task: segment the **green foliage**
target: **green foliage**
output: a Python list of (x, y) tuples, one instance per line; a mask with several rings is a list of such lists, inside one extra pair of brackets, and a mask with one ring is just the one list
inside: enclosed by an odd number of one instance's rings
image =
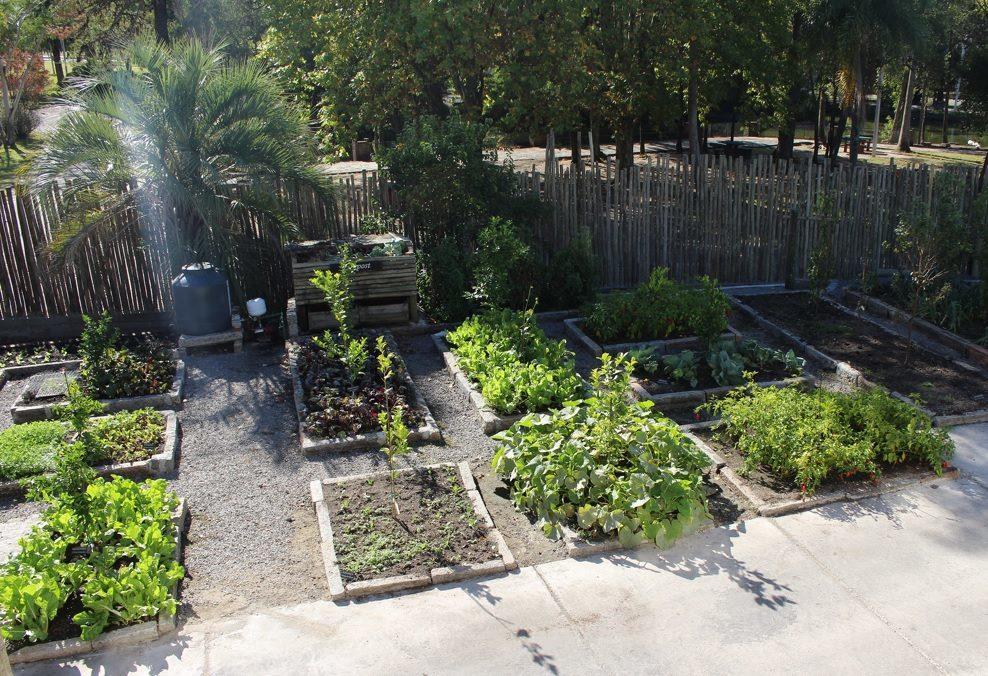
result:
[(48, 471), (52, 467), (54, 456), (64, 439), (66, 431), (62, 423), (55, 421), (40, 421), (14, 425), (0, 432), (0, 480), (8, 481), (32, 476)]
[(322, 335), (314, 338), (314, 342), (325, 351), (330, 358), (339, 360), (345, 367), (352, 383), (356, 382), (363, 373), (369, 354), (367, 337), (354, 338), (352, 314), (353, 309), (352, 286), (357, 267), (357, 262), (348, 246), (341, 247), (338, 270), (316, 270), (311, 280), (314, 286), (322, 291), (330, 308), (330, 312), (337, 324), (336, 334), (331, 330), (326, 330)]
[(544, 272), (540, 296), (540, 307), (551, 309), (567, 309), (581, 306), (593, 297), (597, 284), (596, 266), (589, 236), (585, 234), (575, 238), (567, 245), (554, 253)]
[[(733, 340), (722, 340), (711, 343), (706, 356), (706, 363), (711, 376), (718, 386), (734, 386), (744, 383), (746, 373), (782, 370), (793, 376), (801, 374), (806, 362), (791, 350), (784, 352), (763, 346), (753, 340), (746, 341), (739, 346)], [(697, 355), (691, 350), (661, 356), (655, 354), (654, 348), (640, 348), (629, 352), (627, 356), (635, 361), (636, 369), (654, 377), (661, 374), (673, 381), (686, 383), (696, 388), (700, 380), (700, 364)]]
[(591, 305), (585, 317), (590, 335), (604, 343), (619, 341), (646, 341), (672, 337), (699, 336), (706, 344), (716, 340), (727, 328), (728, 300), (715, 281), (705, 277), (699, 278), (699, 287), (688, 287), (669, 280), (667, 268), (655, 268), (648, 281), (633, 291), (607, 294)]
[(124, 625), (156, 615), (161, 609), (174, 613), (177, 605), (170, 586), (185, 575), (182, 567), (174, 560), (175, 530), (171, 517), (179, 499), (167, 490), (163, 479), (138, 483), (117, 476), (111, 481), (95, 480), (80, 493), (51, 495), (51, 505), (42, 516), (42, 524), (20, 541), (21, 551), (0, 568), (0, 632), (6, 640), (37, 642), (47, 639), (49, 624), (72, 594), (79, 594), (84, 609), (71, 619), (81, 627), (83, 640), (92, 640), (111, 625)]
[(953, 455), (953, 443), (945, 430), (934, 428), (929, 417), (878, 388), (846, 394), (821, 389), (808, 392), (795, 388), (761, 388), (750, 383), (705, 406), (724, 418), (723, 436), (743, 454), (746, 472), (762, 466), (778, 476), (793, 481), (807, 492), (812, 492), (825, 480), (859, 474), (880, 474), (882, 464), (910, 463), (928, 466), (940, 475), (944, 463)]
[(495, 217), (480, 231), (474, 269), (474, 288), (471, 296), (484, 306), (497, 308), (502, 307), (518, 309), (524, 307), (535, 285), (536, 261), (532, 248), (522, 237), (519, 230), (512, 221)]
[(91, 421), (85, 433), (88, 437), (86, 461), (93, 466), (141, 461), (157, 453), (163, 438), (165, 429), (165, 419), (161, 413), (152, 409), (142, 409), (133, 411), (125, 411)]
[(709, 460), (688, 440), (673, 421), (650, 414), (651, 402), (630, 402), (627, 396), (632, 363), (621, 356), (614, 358), (605, 353), (592, 377), (593, 396), (547, 414), (531, 414), (494, 438), (499, 442), (492, 460), (492, 468), (510, 484), (512, 500), (518, 509), (537, 516), (539, 525), (549, 537), (560, 537), (563, 524), (572, 524), (591, 536), (616, 534), (625, 547), (648, 540), (663, 545), (679, 536), (684, 527), (706, 514), (701, 475)]
[(707, 362), (716, 383), (721, 386), (730, 386), (739, 385), (744, 382), (744, 360), (736, 348), (734, 341), (724, 341), (718, 344), (712, 344), (707, 355)]
[(405, 423), (402, 408), (391, 406), (391, 396), (393, 392), (392, 381), (394, 374), (394, 360), (383, 336), (378, 336), (376, 345), (378, 368), (385, 390), (385, 408), (378, 414), (381, 427), (384, 432), (386, 442), (383, 450), (387, 458), (390, 472), (389, 476), (392, 490), (392, 501), (395, 505), (395, 488), (396, 472), (394, 464), (395, 458), (407, 454), (410, 450), (408, 440), (409, 431)]
[(674, 380), (688, 382), (691, 387), (696, 387), (698, 383), (698, 359), (692, 350), (685, 350), (675, 354), (664, 355), (662, 358), (662, 366), (666, 374)]
[(573, 355), (565, 348), (565, 341), (550, 341), (537, 324), (532, 311), (489, 310), (467, 320), (446, 335), (462, 369), (471, 380), (478, 384), (483, 395), (490, 405), (501, 414), (542, 411), (579, 396), (584, 385), (575, 370)]
[(98, 318), (94, 319), (83, 315), (84, 328), (80, 341), (79, 354), (82, 362), (79, 371), (79, 382), (84, 393), (95, 398), (104, 399), (139, 396), (166, 392), (170, 389), (175, 370), (175, 363), (168, 351), (161, 345), (150, 341), (140, 347), (132, 349), (119, 345), (120, 334), (112, 327), (109, 313), (105, 312)]

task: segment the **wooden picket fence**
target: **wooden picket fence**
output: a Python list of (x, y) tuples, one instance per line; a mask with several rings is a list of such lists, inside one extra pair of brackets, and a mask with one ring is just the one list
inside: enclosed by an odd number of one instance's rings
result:
[[(612, 163), (588, 164), (581, 170), (555, 162), (543, 169), (516, 173), (520, 190), (552, 205), (551, 216), (534, 235), (546, 257), (583, 234), (590, 236), (602, 287), (632, 286), (645, 280), (655, 266), (665, 266), (679, 279), (707, 274), (725, 283), (784, 281), (788, 272), (805, 277), (815, 247), (830, 234), (836, 275), (847, 278), (893, 264), (886, 245), (901, 214), (915, 204), (930, 202), (934, 176), (943, 168), (866, 165), (830, 167), (802, 162), (777, 162), (766, 156), (750, 159), (704, 156), (697, 167), (676, 156), (659, 156), (654, 162), (619, 173)], [(139, 234), (124, 221), (118, 235), (90, 241), (73, 267), (59, 272), (47, 266), (45, 252), (60, 222), (59, 195), (27, 196), (0, 189), (0, 320), (73, 316), (108, 310), (117, 315), (163, 314), (171, 311), (170, 280), (175, 269), (174, 247), (161, 226)], [(334, 215), (309, 191), (283, 187), (306, 239), (336, 237), (359, 231), (362, 219), (369, 215), (402, 213), (396, 192), (380, 172), (369, 171), (337, 177), (340, 192)], [(292, 294), (289, 266), (279, 242), (271, 241), (255, 223), (240, 223), (242, 268), (231, 272), (236, 287), (247, 297), (262, 295), (276, 308)], [(964, 208), (969, 214), (977, 186), (977, 169), (955, 168), (964, 189)], [(400, 218), (393, 224), (417, 241), (415, 224)]]

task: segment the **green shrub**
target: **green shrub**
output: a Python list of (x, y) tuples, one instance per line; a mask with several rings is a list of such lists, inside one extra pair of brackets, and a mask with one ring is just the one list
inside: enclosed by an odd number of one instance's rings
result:
[(565, 348), (565, 341), (550, 341), (537, 324), (532, 311), (491, 310), (471, 317), (446, 336), (468, 378), (477, 383), (487, 402), (500, 414), (542, 411), (580, 396), (584, 384), (575, 370), (573, 355)]
[(617, 340), (644, 341), (677, 337), (698, 336), (708, 345), (726, 331), (729, 302), (714, 280), (705, 277), (699, 278), (699, 287), (686, 287), (668, 278), (668, 269), (657, 268), (652, 271), (649, 281), (632, 291), (607, 294), (591, 305), (586, 314), (586, 326), (591, 336), (604, 343)]
[(623, 545), (632, 546), (646, 540), (662, 545), (678, 537), (684, 527), (706, 513), (701, 473), (710, 462), (670, 419), (650, 414), (651, 402), (630, 402), (627, 396), (632, 362), (605, 354), (592, 376), (593, 396), (547, 414), (531, 414), (494, 438), (499, 442), (491, 462), (494, 470), (510, 484), (512, 499), (517, 509), (537, 516), (539, 525), (549, 537), (560, 537), (560, 525), (571, 524), (590, 536), (617, 535)]
[(794, 482), (807, 492), (812, 492), (827, 479), (863, 474), (879, 474), (882, 466), (903, 463), (922, 464), (941, 474), (944, 462), (952, 456), (953, 444), (946, 431), (933, 427), (929, 417), (878, 388), (848, 394), (821, 390), (806, 392), (796, 388), (762, 388), (749, 384), (708, 405), (709, 409), (724, 416), (722, 434), (744, 457), (744, 471), (765, 467), (775, 475)]
[(119, 345), (120, 333), (112, 328), (110, 314), (105, 312), (97, 320), (84, 315), (84, 328), (80, 341), (79, 354), (82, 361), (79, 371), (79, 380), (85, 393), (97, 399), (107, 399), (165, 393), (170, 389), (175, 370), (175, 363), (166, 349), (161, 345), (150, 341), (140, 347), (131, 349)]
[(494, 217), (479, 233), (478, 248), (475, 257), (473, 298), (486, 307), (523, 309), (529, 301), (536, 281), (537, 263), (531, 247), (524, 239), (519, 229), (512, 221)]
[(184, 576), (184, 570), (174, 559), (176, 532), (171, 516), (179, 501), (162, 479), (140, 483), (114, 476), (113, 481), (94, 480), (83, 493), (51, 496), (51, 505), (42, 516), (42, 523), (20, 540), (21, 550), (0, 568), (0, 632), (7, 641), (37, 642), (47, 640), (50, 623), (72, 595), (79, 595), (83, 609), (71, 618), (81, 629), (82, 640), (92, 640), (110, 626), (122, 626), (153, 617), (162, 609), (174, 614), (177, 605), (170, 586)]
[(576, 238), (563, 248), (555, 252), (544, 272), (540, 296), (540, 308), (551, 309), (567, 309), (579, 307), (593, 298), (597, 283), (596, 265), (589, 236), (584, 235)]
[(0, 432), (0, 480), (7, 481), (28, 477), (50, 470), (55, 452), (64, 439), (66, 432), (65, 424), (57, 421), (40, 421), (14, 425)]

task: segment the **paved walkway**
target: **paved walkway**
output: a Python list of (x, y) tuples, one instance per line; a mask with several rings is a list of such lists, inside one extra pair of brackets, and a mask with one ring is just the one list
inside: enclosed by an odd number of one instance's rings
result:
[(343, 606), (314, 602), (226, 620), (188, 625), (172, 640), (65, 664), (42, 664), (16, 672), (25, 674), (82, 673), (257, 674), (376, 673), (752, 673), (848, 674), (983, 673), (988, 669), (988, 466), (988, 424), (955, 429), (962, 478), (860, 503), (841, 504), (778, 519), (757, 519), (703, 533), (664, 553), (644, 548), (632, 554), (544, 564), (502, 577)]

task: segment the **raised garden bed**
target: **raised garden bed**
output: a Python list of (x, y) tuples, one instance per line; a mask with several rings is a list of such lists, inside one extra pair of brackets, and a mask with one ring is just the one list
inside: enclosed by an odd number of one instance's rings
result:
[(802, 292), (789, 293), (752, 296), (734, 299), (735, 306), (765, 329), (791, 345), (805, 356), (836, 372), (851, 385), (865, 387), (878, 385), (887, 388), (900, 400), (911, 401), (907, 395), (917, 394), (923, 402), (921, 409), (931, 415), (938, 426), (988, 421), (988, 383), (983, 372), (972, 364), (938, 355), (916, 344), (910, 345), (904, 338), (886, 329), (879, 324), (829, 299)]
[[(351, 386), (342, 381), (341, 367), (323, 356), (321, 349), (309, 340), (288, 345), (289, 369), (292, 377), (294, 402), (299, 426), (299, 439), (304, 455), (384, 447), (386, 441), (377, 419), (377, 412), (384, 404), (383, 386), (376, 370), (376, 361), (365, 369), (365, 374), (356, 385)], [(405, 412), (405, 421), (409, 428), (409, 441), (441, 441), (441, 433), (425, 401), (417, 390), (401, 359), (391, 334), (384, 335), (396, 363), (395, 372), (397, 397)], [(333, 386), (346, 394), (346, 406), (331, 414), (325, 407), (319, 408), (320, 387)], [(316, 431), (317, 425), (338, 430), (335, 437), (323, 436)], [(316, 419), (321, 415), (336, 416), (324, 423)]]
[[(103, 632), (95, 638), (87, 640), (80, 638), (80, 627), (71, 621), (71, 614), (83, 609), (81, 604), (72, 600), (62, 607), (50, 625), (48, 639), (44, 642), (25, 645), (14, 644), (7, 647), (11, 650), (9, 660), (12, 665), (55, 659), (65, 659), (92, 652), (123, 648), (156, 639), (174, 632), (177, 626), (175, 615), (163, 609), (148, 619)], [(180, 499), (171, 517), (175, 540), (173, 554), (174, 561), (179, 565), (182, 559), (185, 529), (188, 521), (189, 512), (185, 499)], [(170, 583), (169, 595), (177, 601), (179, 597), (181, 580)]]
[[(935, 341), (956, 352), (964, 358), (976, 363), (983, 367), (988, 367), (988, 348), (977, 344), (968, 339), (919, 317), (913, 319), (913, 331)], [(905, 327), (909, 320), (909, 313), (904, 311), (885, 301), (854, 290), (847, 290), (844, 295), (849, 302), (880, 318), (888, 320)]]
[[(147, 457), (137, 460), (100, 465), (93, 467), (98, 475), (105, 478), (116, 475), (134, 479), (140, 479), (161, 475), (175, 470), (178, 461), (180, 440), (179, 425), (176, 413), (170, 410), (157, 412), (162, 418), (163, 428), (159, 439), (152, 448), (148, 448), (142, 453)], [(20, 481), (24, 477), (0, 479), (0, 496), (16, 496), (24, 493)], [(138, 455), (142, 451), (128, 451), (128, 455)], [(96, 420), (108, 420), (111, 416), (102, 416)], [(10, 433), (15, 426), (4, 430), (4, 434)]]
[[(605, 352), (613, 354), (647, 348), (652, 349), (659, 354), (669, 354), (686, 350), (703, 350), (705, 341), (696, 336), (690, 336), (633, 342), (600, 344), (584, 332), (585, 318), (578, 317), (564, 320), (564, 324), (567, 334), (595, 356), (599, 356)], [(737, 342), (741, 341), (741, 334), (729, 325), (727, 331), (719, 336), (718, 340), (728, 340)]]
[(359, 475), (311, 483), (310, 490), (319, 525), (322, 551), (331, 597), (335, 601), (429, 586), (502, 573), (517, 567), (516, 561), (493, 523), (466, 462), (398, 471), (396, 480), (400, 524), (394, 517), (391, 508), (391, 491), (388, 472)]
[(939, 477), (928, 468), (906, 465), (895, 465), (888, 468), (878, 477), (858, 476), (845, 479), (840, 478), (824, 483), (811, 495), (804, 493), (799, 486), (774, 476), (764, 468), (742, 475), (743, 457), (732, 444), (717, 438), (716, 431), (719, 421), (683, 425), (683, 430), (689, 432), (698, 447), (705, 452), (714, 464), (717, 473), (748, 500), (759, 515), (771, 517), (802, 511), (837, 502), (854, 501), (889, 493), (940, 479), (956, 479), (960, 471), (954, 467), (945, 468)]
[[(55, 408), (65, 402), (66, 381), (76, 378), (75, 372), (59, 373), (52, 373), (45, 371), (31, 377), (11, 409), (11, 416), (15, 423), (27, 422), (55, 418)], [(138, 396), (99, 400), (104, 406), (107, 413), (145, 408), (160, 409), (181, 409), (183, 397), (186, 369), (184, 361), (178, 358), (175, 362), (175, 371), (169, 388), (165, 392)]]

